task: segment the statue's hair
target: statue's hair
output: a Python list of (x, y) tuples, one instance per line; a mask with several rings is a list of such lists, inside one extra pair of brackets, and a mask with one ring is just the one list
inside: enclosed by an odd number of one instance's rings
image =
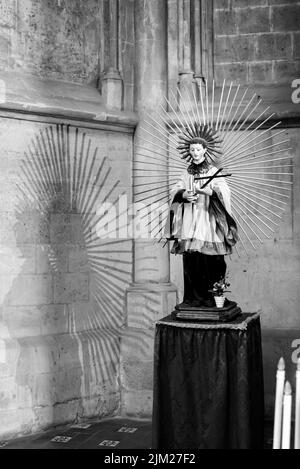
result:
[(201, 144), (207, 150), (206, 154), (211, 163), (221, 155), (220, 147), (221, 141), (218, 137), (217, 132), (211, 127), (205, 124), (194, 123), (192, 126), (186, 127), (183, 133), (179, 137), (179, 144), (177, 148), (181, 154), (181, 158), (186, 160), (189, 162), (192, 158), (190, 154), (190, 145), (195, 144)]

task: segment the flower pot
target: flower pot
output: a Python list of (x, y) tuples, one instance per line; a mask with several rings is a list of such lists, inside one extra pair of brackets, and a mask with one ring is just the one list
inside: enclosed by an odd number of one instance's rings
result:
[(216, 305), (219, 308), (223, 308), (225, 300), (225, 296), (216, 296), (214, 297)]

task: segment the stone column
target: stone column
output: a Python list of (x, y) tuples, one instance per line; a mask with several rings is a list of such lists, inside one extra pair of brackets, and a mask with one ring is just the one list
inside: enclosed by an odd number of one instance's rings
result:
[(107, 108), (115, 110), (121, 110), (123, 106), (123, 82), (119, 68), (119, 0), (104, 0), (104, 14), (106, 30), (105, 31), (105, 67), (104, 74), (101, 81), (102, 87), (102, 94)]
[(214, 37), (213, 26), (213, 2), (210, 0), (200, 0), (200, 28), (201, 50), (200, 52), (201, 56), (201, 75), (205, 80), (212, 81), (214, 74), (213, 44)]
[[(132, 415), (151, 415), (152, 407), (152, 393), (153, 349), (154, 339), (153, 334), (155, 321), (171, 313), (176, 303), (177, 294), (176, 289), (170, 282), (169, 252), (168, 247), (164, 248), (150, 239), (134, 239), (134, 281), (127, 293), (127, 329), (124, 334), (122, 343), (121, 366), (122, 398), (123, 412)], [(135, 78), (135, 108), (139, 115), (139, 124), (135, 136), (135, 144), (154, 149), (151, 143), (145, 145), (144, 138), (157, 143), (157, 138), (149, 136), (142, 128), (146, 127), (145, 120), (158, 109), (160, 104), (164, 104), (164, 97), (167, 91), (167, 33), (166, 12), (167, 0), (135, 0), (136, 63)], [(149, 188), (148, 181), (140, 178), (137, 181), (133, 180), (133, 185), (145, 183), (145, 189)], [(134, 170), (137, 165), (136, 158), (141, 162), (142, 158), (137, 149), (134, 154)], [(137, 193), (133, 192), (133, 202), (138, 202)], [(153, 128), (150, 132), (156, 133)], [(167, 168), (167, 159), (164, 160)]]
[(178, 0), (178, 23), (179, 49), (178, 53), (179, 61), (179, 88), (181, 92), (184, 101), (186, 101), (187, 106), (189, 102), (188, 95), (185, 100), (185, 96), (188, 92), (188, 89), (192, 86), (194, 77), (194, 72), (192, 69), (192, 58), (191, 35), (191, 0)]
[(167, 40), (168, 72), (168, 98), (174, 108), (175, 104), (174, 96), (176, 96), (178, 83), (179, 71), (178, 53), (179, 47), (178, 15), (178, 0), (168, 0), (167, 22), (168, 34)]
[[(151, 149), (151, 143), (145, 143), (144, 139), (152, 141), (157, 144), (158, 140), (144, 131), (142, 127), (147, 127), (143, 119), (149, 120), (149, 116), (159, 109), (160, 104), (165, 104), (164, 97), (167, 93), (167, 47), (166, 40), (167, 34), (166, 11), (166, 0), (136, 0), (135, 11), (136, 45), (136, 76), (135, 85), (136, 89), (135, 106), (138, 113), (140, 123), (135, 135), (135, 144)], [(156, 319), (171, 312), (172, 304), (176, 301), (174, 288), (170, 283), (170, 276), (169, 253), (168, 248), (156, 243), (151, 239), (142, 240), (136, 239), (134, 243), (134, 285), (128, 293), (128, 325), (135, 327), (139, 324), (136, 320), (142, 314), (149, 319), (149, 326)], [(155, 294), (156, 313), (149, 314), (146, 304), (144, 306), (148, 312), (137, 311), (135, 305), (138, 296), (146, 291)], [(144, 180), (139, 179), (138, 184), (145, 182), (145, 189), (149, 188), (147, 184), (148, 180), (146, 176)], [(133, 203), (138, 201), (135, 191), (133, 197)], [(139, 304), (146, 302), (139, 298)], [(139, 162), (144, 157), (138, 155)], [(134, 158), (139, 153), (137, 148)], [(138, 181), (133, 180), (134, 187)], [(151, 129), (151, 133), (155, 134), (155, 130)], [(154, 193), (153, 201), (157, 200)], [(165, 151), (167, 152), (167, 138)], [(167, 158), (165, 162), (167, 169)], [(161, 138), (161, 134), (156, 134)], [(136, 165), (134, 160), (134, 169)]]
[(204, 78), (202, 69), (203, 55), (202, 47), (204, 46), (202, 39), (202, 25), (201, 21), (202, 15), (202, 9), (201, 0), (193, 0), (192, 7), (192, 15), (193, 19), (192, 24), (192, 32), (193, 52), (193, 56), (194, 78), (199, 84), (203, 84)]

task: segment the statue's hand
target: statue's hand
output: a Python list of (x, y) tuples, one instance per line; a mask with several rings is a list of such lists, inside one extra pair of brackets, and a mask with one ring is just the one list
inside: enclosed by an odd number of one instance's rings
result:
[(213, 192), (211, 188), (207, 187), (206, 187), (202, 189), (197, 189), (196, 192), (198, 194), (204, 194), (202, 195), (212, 196)]
[(182, 194), (182, 198), (188, 201), (189, 202), (196, 202), (198, 198), (198, 196), (194, 193), (190, 191), (186, 191)]

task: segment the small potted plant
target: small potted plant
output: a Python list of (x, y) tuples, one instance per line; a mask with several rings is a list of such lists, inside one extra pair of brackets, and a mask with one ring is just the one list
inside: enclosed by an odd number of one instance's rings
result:
[(219, 281), (214, 283), (213, 288), (213, 289), (209, 291), (212, 292), (214, 296), (215, 302), (217, 307), (222, 308), (224, 305), (225, 299), (224, 293), (229, 292), (231, 291), (226, 289), (231, 285), (226, 281), (226, 277), (222, 277)]

